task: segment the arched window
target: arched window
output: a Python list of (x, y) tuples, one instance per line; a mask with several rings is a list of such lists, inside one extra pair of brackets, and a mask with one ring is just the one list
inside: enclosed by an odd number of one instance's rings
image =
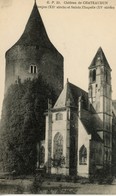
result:
[(89, 77), (92, 77), (92, 70), (90, 70), (89, 75)]
[(58, 160), (62, 157), (63, 153), (63, 136), (58, 132), (54, 137), (54, 144), (53, 148), (54, 150), (53, 151), (54, 159)]
[(104, 157), (104, 159), (107, 163), (108, 159), (108, 151), (106, 151)]
[(89, 91), (89, 97), (92, 97), (92, 85), (90, 85), (88, 89)]
[(106, 138), (106, 146), (109, 146), (110, 144), (110, 139), (108, 135), (107, 134), (105, 140)]
[(109, 82), (108, 79), (109, 81), (108, 71), (106, 69), (106, 80), (107, 84)]
[(31, 65), (30, 68), (30, 73), (35, 74), (37, 73), (37, 66), (35, 65)]
[(90, 83), (92, 82), (93, 71), (91, 69), (89, 73)]
[(43, 166), (45, 161), (45, 150), (44, 146), (41, 146), (40, 151), (40, 165)]
[(63, 120), (63, 114), (61, 113), (57, 113), (56, 116), (56, 120)]
[(94, 68), (92, 78), (93, 83), (95, 80), (96, 82), (96, 70)]
[(79, 164), (82, 165), (88, 164), (87, 163), (87, 150), (85, 146), (84, 145), (80, 148), (79, 153)]

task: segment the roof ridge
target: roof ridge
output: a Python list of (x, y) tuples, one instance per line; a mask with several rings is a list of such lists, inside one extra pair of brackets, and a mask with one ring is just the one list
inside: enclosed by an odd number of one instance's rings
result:
[(88, 92), (77, 86), (76, 85), (69, 82), (68, 83), (77, 88), (88, 94)]

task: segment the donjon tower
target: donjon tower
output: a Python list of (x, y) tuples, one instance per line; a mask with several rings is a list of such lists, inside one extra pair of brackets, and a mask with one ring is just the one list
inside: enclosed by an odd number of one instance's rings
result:
[(57, 50), (51, 42), (46, 32), (42, 19), (38, 10), (36, 2), (35, 2), (30, 16), (23, 33), (19, 40), (6, 52), (6, 65), (5, 92), (6, 92), (9, 86), (17, 81), (18, 78), (20, 78), (22, 82), (26, 79), (28, 78), (32, 79), (37, 77), (40, 73), (43, 79), (43, 80), (47, 82), (55, 91), (56, 95), (58, 96), (61, 91), (63, 87), (63, 57)]

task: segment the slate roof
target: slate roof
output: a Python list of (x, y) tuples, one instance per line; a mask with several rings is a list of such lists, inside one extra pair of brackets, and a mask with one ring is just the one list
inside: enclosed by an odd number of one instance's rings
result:
[(63, 108), (67, 106), (67, 103), (70, 99), (70, 107), (73, 107), (78, 108), (78, 101), (79, 97), (81, 97), (82, 103), (81, 113), (81, 117), (80, 119), (87, 132), (87, 133), (92, 135), (92, 139), (98, 141), (102, 141), (100, 137), (97, 132), (102, 130), (103, 129), (102, 124), (103, 126), (102, 122), (92, 106), (90, 107), (89, 108), (88, 94), (87, 92), (76, 86), (68, 82), (67, 83), (64, 88), (60, 95), (53, 108), (53, 110), (56, 109)]
[(13, 47), (18, 45), (27, 46), (32, 46), (32, 45), (40, 48), (42, 47), (47, 48), (51, 48), (49, 49), (53, 50), (51, 49), (56, 50), (56, 49), (51, 42), (52, 41), (50, 41), (45, 28), (44, 25), (44, 24), (40, 15), (36, 2), (35, 3), (33, 7), (32, 11), (29, 18), (24, 31), (22, 35), (19, 40), (15, 43)]
[(54, 109), (59, 108), (66, 107), (68, 100), (70, 100), (70, 106), (75, 107), (77, 107), (78, 103), (78, 99), (79, 97), (83, 97), (83, 101), (84, 101), (87, 108), (88, 103), (87, 105), (88, 99), (88, 93), (80, 88), (76, 86), (75, 85), (68, 82), (67, 82), (57, 101), (55, 105), (54, 104)]
[(91, 63), (89, 67), (89, 69), (96, 67), (99, 60), (105, 67), (106, 67), (111, 70), (111, 69), (107, 60), (103, 51), (101, 47), (100, 47), (97, 52)]
[(83, 112), (82, 110), (82, 114), (80, 115), (82, 115), (80, 119), (87, 132), (87, 133), (92, 135), (92, 139), (96, 141), (102, 141), (102, 140), (98, 134), (99, 131), (103, 130), (103, 124), (101, 120), (97, 114), (96, 113), (94, 114), (89, 111), (86, 111), (86, 115), (85, 113), (84, 115), (85, 111)]

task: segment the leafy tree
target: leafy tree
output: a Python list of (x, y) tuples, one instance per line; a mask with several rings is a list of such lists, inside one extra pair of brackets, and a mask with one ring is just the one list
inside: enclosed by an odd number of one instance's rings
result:
[(0, 160), (2, 167), (4, 171), (11, 171), (15, 170), (18, 174), (28, 174), (34, 171), (36, 166), (37, 158), (37, 149), (36, 151), (37, 142), (44, 139), (45, 135), (44, 131), (45, 129), (45, 118), (44, 113), (47, 108), (48, 98), (53, 100), (53, 104), (56, 99), (54, 91), (49, 87), (47, 83), (43, 81), (41, 75), (36, 79), (30, 80), (29, 78), (22, 83), (20, 80), (16, 83), (10, 86), (5, 96), (3, 103), (2, 115), (0, 129), (1, 134), (0, 135), (1, 140), (0, 145)]

